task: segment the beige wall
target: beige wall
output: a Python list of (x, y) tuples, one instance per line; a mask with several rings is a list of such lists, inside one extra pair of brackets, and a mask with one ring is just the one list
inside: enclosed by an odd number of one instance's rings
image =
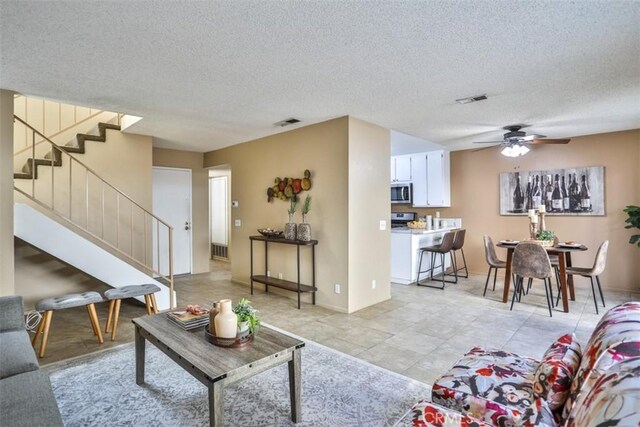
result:
[[(303, 199), (308, 193), (313, 197), (312, 208), (307, 220), (312, 226), (312, 238), (319, 241), (316, 251), (317, 267), (316, 277), (318, 289), (317, 304), (344, 312), (349, 311), (348, 268), (348, 122), (348, 117), (343, 117), (207, 153), (204, 158), (205, 168), (226, 164), (230, 165), (232, 178), (231, 198), (239, 202), (239, 208), (232, 208), (231, 246), (232, 280), (244, 283), (249, 283), (250, 267), (249, 236), (257, 234), (257, 228), (269, 227), (282, 230), (287, 220), (288, 202), (277, 200), (267, 204), (266, 188), (273, 184), (275, 177), (302, 177), (304, 169), (309, 169), (312, 173), (313, 186), (310, 191), (302, 193)], [(285, 279), (295, 279), (296, 269), (295, 246), (272, 244), (269, 253), (269, 266), (272, 276), (277, 277), (278, 272), (282, 272)], [(255, 274), (263, 274), (264, 256), (264, 245), (256, 243), (254, 247), (254, 262)], [(310, 254), (307, 248), (301, 248), (302, 280), (308, 284), (310, 275)], [(342, 294), (334, 294), (334, 284), (341, 284)], [(232, 226), (237, 218), (243, 222), (241, 227)], [(294, 220), (301, 223), (301, 217), (298, 211)], [(311, 301), (310, 295), (303, 295), (303, 301)], [(293, 297), (295, 293), (283, 291), (282, 294)]]
[[(390, 130), (350, 117), (349, 122), (349, 204), (349, 313), (390, 298), (390, 267), (389, 198), (387, 190), (389, 183)], [(381, 220), (387, 221), (387, 229), (382, 231), (378, 228)], [(376, 280), (376, 288), (372, 290), (372, 280)]]
[(208, 171), (203, 168), (203, 153), (167, 149), (153, 148), (153, 166), (183, 168), (192, 170), (192, 238), (193, 274), (209, 272), (209, 260), (210, 256), (209, 239), (209, 211), (208, 202), (209, 198), (208, 179)]
[(0, 296), (14, 294), (14, 258), (13, 235), (13, 205), (14, 201), (12, 156), (13, 150), (13, 108), (14, 92), (0, 89)]
[[(499, 173), (503, 172), (590, 166), (605, 166), (605, 186), (606, 217), (546, 217), (547, 228), (553, 230), (561, 239), (578, 241), (588, 246), (591, 250), (573, 255), (574, 265), (592, 266), (596, 249), (603, 240), (608, 239), (610, 243), (606, 270), (602, 277), (602, 285), (606, 288), (639, 291), (640, 287), (640, 249), (627, 243), (632, 232), (624, 228), (626, 215), (621, 210), (628, 204), (640, 205), (640, 130), (629, 131), (578, 137), (573, 138), (568, 145), (545, 145), (536, 147), (524, 157), (513, 159), (501, 156), (498, 147), (474, 152), (470, 150), (451, 152), (452, 208), (438, 208), (445, 217), (462, 217), (467, 233), (465, 252), (470, 269), (474, 273), (486, 274), (486, 266), (482, 244), (482, 235), (487, 234), (493, 237), (494, 241), (506, 238), (525, 238), (528, 234), (526, 217), (499, 216)], [(436, 209), (401, 208), (396, 205), (393, 210), (417, 211), (421, 216), (432, 212)], [(589, 282), (583, 278), (576, 278), (576, 283), (584, 286)]]
[(15, 237), (15, 252), (16, 256), (15, 277), (18, 285), (17, 291), (23, 298), (26, 310), (34, 309), (36, 303), (43, 298), (54, 297), (70, 293), (80, 293), (90, 291), (103, 291), (111, 287), (89, 275), (30, 245)]

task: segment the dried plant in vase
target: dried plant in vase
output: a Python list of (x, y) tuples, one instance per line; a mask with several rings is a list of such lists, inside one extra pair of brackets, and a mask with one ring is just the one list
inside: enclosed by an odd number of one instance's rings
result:
[(284, 237), (289, 240), (295, 240), (297, 235), (297, 225), (293, 221), (294, 214), (297, 210), (298, 202), (298, 197), (294, 195), (290, 200), (290, 205), (288, 211), (289, 220), (287, 224), (285, 224)]
[(307, 195), (303, 204), (302, 211), (301, 209), (302, 217), (302, 223), (298, 225), (297, 230), (297, 239), (301, 241), (311, 241), (311, 230), (310, 225), (306, 221), (306, 217), (310, 211), (311, 205), (311, 196)]

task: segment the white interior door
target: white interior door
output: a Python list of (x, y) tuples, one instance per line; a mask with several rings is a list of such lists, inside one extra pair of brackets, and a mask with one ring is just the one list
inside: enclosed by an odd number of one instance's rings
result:
[[(191, 209), (191, 170), (170, 168), (154, 167), (153, 172), (152, 190), (153, 204), (153, 213), (173, 227), (173, 274), (186, 274), (191, 273), (192, 258), (191, 247), (191, 230), (192, 226)], [(167, 242), (168, 236), (160, 229), (159, 236), (157, 228), (153, 227), (153, 253), (154, 267), (163, 274), (168, 274), (168, 262), (162, 260), (168, 260), (168, 246)]]
[(227, 196), (228, 176), (218, 176), (210, 178), (210, 194), (211, 230), (211, 243), (224, 246), (228, 246), (228, 223), (227, 212), (228, 208), (227, 204), (228, 194)]

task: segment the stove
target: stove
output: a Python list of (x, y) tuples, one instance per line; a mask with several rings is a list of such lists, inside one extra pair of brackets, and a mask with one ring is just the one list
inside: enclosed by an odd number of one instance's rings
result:
[(408, 223), (417, 219), (417, 213), (413, 212), (391, 212), (391, 229), (398, 228), (402, 228), (407, 227)]

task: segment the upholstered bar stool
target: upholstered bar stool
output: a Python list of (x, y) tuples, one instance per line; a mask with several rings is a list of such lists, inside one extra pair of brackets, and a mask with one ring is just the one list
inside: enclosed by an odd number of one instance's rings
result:
[[(461, 229), (456, 231), (452, 250), (452, 257), (454, 272), (457, 282), (457, 278), (460, 277), (468, 278), (468, 272), (466, 260), (463, 248), (465, 240), (466, 231), (465, 229)], [(458, 269), (457, 258), (456, 254), (458, 250), (461, 252), (463, 263), (463, 267), (459, 268)], [(462, 270), (466, 271), (464, 275), (459, 274), (457, 273)]]
[(99, 343), (102, 344), (103, 340), (97, 315), (95, 304), (103, 301), (102, 296), (97, 292), (91, 291), (79, 294), (70, 294), (59, 297), (43, 299), (37, 303), (35, 307), (37, 311), (44, 311), (44, 313), (37, 330), (32, 340), (32, 344), (35, 348), (38, 338), (42, 335), (39, 353), (41, 359), (45, 354), (49, 331), (54, 311), (82, 306), (86, 306), (93, 331), (97, 338)]
[(486, 280), (483, 294), (483, 298), (486, 294), (488, 285), (491, 275), (492, 269), (495, 269), (494, 277), (493, 282), (493, 291), (495, 291), (496, 282), (498, 269), (502, 268), (506, 268), (506, 262), (498, 258), (495, 251), (495, 247), (493, 242), (490, 236), (484, 235), (483, 239), (485, 254), (486, 261), (489, 266), (489, 269)]
[[(451, 252), (454, 242), (455, 232), (450, 231), (444, 234), (440, 244), (428, 247), (420, 248), (420, 257), (418, 269), (418, 274), (416, 282), (417, 286), (435, 287), (433, 288), (444, 289), (446, 283), (457, 283), (457, 279), (454, 281), (445, 280), (446, 275), (445, 262), (445, 256)], [(440, 287), (422, 284), (420, 284), (420, 274), (430, 272), (430, 280), (434, 280), (433, 271), (435, 267), (435, 259), (437, 254), (439, 254), (441, 262), (440, 266), (442, 270), (441, 278), (442, 286)], [(431, 264), (429, 269), (422, 271), (421, 269), (424, 253), (431, 253)]]
[(512, 300), (510, 309), (512, 310), (517, 294), (519, 299), (524, 292), (523, 282), (524, 278), (544, 280), (546, 297), (550, 316), (552, 316), (552, 312), (553, 298), (551, 280), (554, 274), (547, 252), (540, 244), (528, 242), (522, 242), (517, 245), (513, 253), (511, 271), (517, 276), (514, 285)]
[(123, 299), (144, 296), (146, 305), (147, 315), (158, 313), (156, 298), (155, 293), (160, 291), (159, 287), (153, 284), (143, 284), (141, 285), (131, 285), (118, 288), (110, 289), (104, 292), (104, 296), (109, 302), (108, 318), (105, 329), (105, 333), (111, 332), (111, 340), (114, 341), (116, 337), (121, 301)]

